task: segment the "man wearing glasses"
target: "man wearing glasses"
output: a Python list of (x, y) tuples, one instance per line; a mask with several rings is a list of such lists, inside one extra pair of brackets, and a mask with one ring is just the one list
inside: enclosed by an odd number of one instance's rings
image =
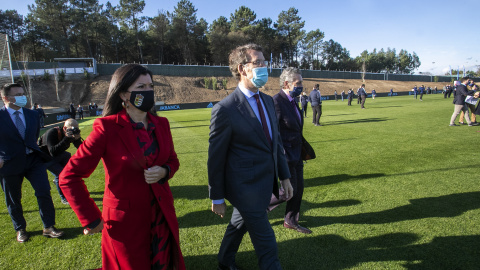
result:
[(286, 160), (280, 136), (272, 97), (262, 93), (258, 90), (265, 85), (268, 78), (267, 65), (260, 46), (253, 44), (248, 44), (235, 49), (230, 53), (229, 60), (230, 70), (239, 83), (235, 91), (213, 107), (210, 128), (208, 170), (210, 199), (212, 199), (212, 211), (223, 218), (226, 209), (225, 198), (233, 205), (233, 213), (221, 244), (218, 256), (219, 265), (217, 269), (239, 269), (235, 263), (235, 257), (245, 232), (249, 233), (256, 252), (260, 269), (282, 269), (278, 257), (278, 253), (275, 235), (268, 220), (267, 211), (272, 192), (278, 198), (279, 191), (277, 179), (279, 178), (284, 189), (287, 201), (293, 196), (293, 189), (290, 183), (290, 174)]
[(21, 203), (21, 188), (24, 177), (32, 184), (39, 207), (40, 216), (44, 226), (43, 233), (44, 236), (55, 238), (62, 236), (63, 232), (58, 230), (54, 227), (55, 223), (55, 211), (50, 192), (50, 186), (45, 167), (42, 160), (43, 153), (40, 150), (36, 142), (38, 138), (40, 126), (38, 113), (23, 107), (28, 103), (22, 86), (18, 84), (13, 83), (4, 85), (1, 89), (1, 97), (6, 107), (0, 108), (0, 176), (2, 188), (5, 194), (6, 204), (15, 229), (17, 233), (17, 241), (21, 243), (28, 241), (29, 235), (26, 230), (26, 224)]

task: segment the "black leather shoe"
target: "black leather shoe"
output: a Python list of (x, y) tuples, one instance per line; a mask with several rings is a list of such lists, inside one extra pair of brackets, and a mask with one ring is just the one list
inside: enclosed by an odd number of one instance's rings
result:
[(17, 241), (21, 243), (23, 243), (29, 240), (29, 235), (26, 230), (22, 229), (21, 228), (18, 232), (17, 230)]
[(53, 226), (46, 228), (43, 229), (43, 236), (49, 237), (52, 238), (57, 238), (63, 236), (64, 232), (57, 229)]
[(239, 268), (234, 264), (231, 266), (226, 266), (219, 263), (218, 266), (218, 268), (216, 269), (221, 270), (242, 270)]
[(284, 221), (284, 225), (282, 225), (286, 228), (295, 230), (301, 233), (307, 234), (311, 234), (313, 232), (310, 229), (303, 227), (299, 225), (291, 225), (285, 222)]

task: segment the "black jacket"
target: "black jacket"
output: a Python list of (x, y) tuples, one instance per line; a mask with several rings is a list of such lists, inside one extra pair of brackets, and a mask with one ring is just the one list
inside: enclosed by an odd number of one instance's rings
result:
[(77, 149), (82, 143), (81, 137), (79, 140), (74, 140), (70, 137), (66, 137), (63, 131), (60, 128), (56, 127), (50, 129), (41, 136), (38, 142), (38, 144), (41, 150), (52, 157), (56, 157), (64, 152), (69, 148), (72, 142)]
[(465, 99), (468, 95), (472, 95), (476, 92), (472, 90), (469, 91), (465, 85), (461, 84), (456, 87), (456, 94), (453, 101), (453, 104), (458, 105), (465, 105)]
[(283, 90), (280, 90), (280, 92), (272, 97), (275, 105), (275, 110), (279, 125), (279, 129), (287, 161), (288, 162), (297, 161), (301, 160), (302, 135), (303, 123), (303, 117), (297, 104), (295, 102), (295, 109)]

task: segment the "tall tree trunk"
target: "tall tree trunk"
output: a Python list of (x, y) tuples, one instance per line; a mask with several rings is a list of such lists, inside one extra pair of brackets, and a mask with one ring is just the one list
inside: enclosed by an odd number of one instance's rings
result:
[(67, 31), (63, 18), (62, 14), (60, 12), (59, 17), (60, 21), (64, 36), (65, 40), (65, 48), (67, 55), (67, 57), (70, 57), (71, 54), (69, 40), (67, 39), (69, 39)]

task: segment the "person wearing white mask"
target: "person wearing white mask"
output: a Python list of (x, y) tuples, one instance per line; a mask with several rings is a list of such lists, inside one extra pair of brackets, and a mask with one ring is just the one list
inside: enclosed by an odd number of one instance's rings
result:
[(40, 125), (39, 124), (39, 116), (37, 112), (25, 108), (27, 101), (23, 87), (19, 84), (11, 83), (3, 86), (1, 90), (1, 96), (5, 106), (0, 109), (0, 157), (0, 176), (2, 188), (5, 193), (6, 205), (15, 229), (17, 233), (17, 241), (21, 243), (28, 241), (29, 235), (26, 230), (26, 221), (23, 215), (23, 209), (21, 203), (22, 192), (21, 190), (23, 179), (25, 178), (32, 184), (39, 207), (40, 216), (44, 226), (43, 235), (54, 238), (61, 237), (64, 233), (55, 228), (55, 210), (50, 191), (50, 186), (45, 166), (42, 160), (49, 159), (39, 148), (36, 142), (39, 136)]

